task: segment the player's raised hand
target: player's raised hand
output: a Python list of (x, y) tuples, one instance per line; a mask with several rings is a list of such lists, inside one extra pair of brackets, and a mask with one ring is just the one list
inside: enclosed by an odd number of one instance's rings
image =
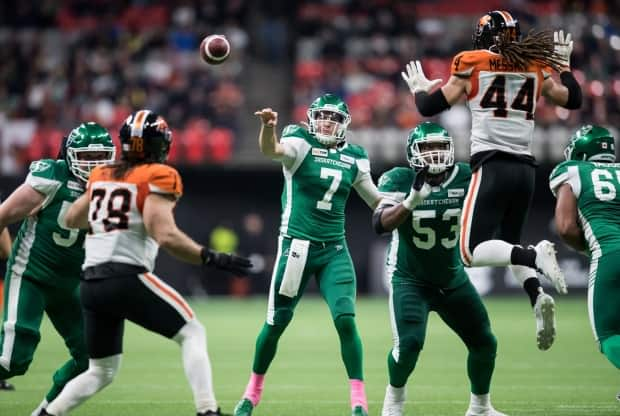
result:
[(270, 108), (265, 108), (255, 112), (254, 115), (258, 116), (261, 120), (262, 124), (271, 127), (275, 127), (277, 124), (278, 113)]
[(426, 180), (429, 168), (427, 164), (417, 172), (412, 185), (411, 190), (409, 194), (406, 199), (402, 201), (403, 206), (409, 210), (413, 210), (416, 206), (429, 196), (432, 190), (431, 187)]
[(210, 267), (231, 272), (235, 274), (246, 276), (253, 265), (248, 258), (243, 257), (232, 254), (218, 252), (203, 248), (201, 255), (204, 265)]
[(572, 52), (573, 48), (573, 42), (570, 33), (567, 33), (565, 37), (563, 30), (554, 32), (554, 51), (562, 61), (562, 66), (570, 67), (570, 56)]
[(420, 60), (415, 60), (406, 65), (406, 72), (401, 72), (401, 75), (407, 84), (413, 94), (420, 91), (429, 92), (443, 81), (441, 79), (429, 80), (425, 77)]

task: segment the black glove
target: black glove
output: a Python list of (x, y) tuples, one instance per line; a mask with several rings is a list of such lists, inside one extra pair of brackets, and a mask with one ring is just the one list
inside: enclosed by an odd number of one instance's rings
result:
[(251, 261), (249, 259), (232, 254), (217, 252), (203, 247), (201, 251), (201, 256), (203, 263), (203, 265), (216, 268), (216, 269), (228, 271), (240, 275), (247, 275), (252, 265)]
[(420, 191), (424, 185), (425, 184), (429, 168), (429, 167), (430, 166), (426, 165), (418, 171), (417, 172), (416, 176), (412, 185), (412, 188), (417, 191)]

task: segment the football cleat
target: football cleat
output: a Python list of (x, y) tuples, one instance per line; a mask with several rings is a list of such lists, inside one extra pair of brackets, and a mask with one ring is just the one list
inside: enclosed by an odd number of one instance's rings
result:
[(15, 390), (15, 387), (11, 384), (9, 383), (5, 380), (0, 380), (0, 390), (11, 391)]
[(536, 327), (537, 345), (540, 350), (546, 350), (550, 348), (554, 342), (556, 333), (555, 324), (555, 304), (553, 298), (549, 295), (541, 292), (537, 297), (534, 307), (534, 311), (536, 320)]
[(243, 398), (236, 406), (234, 410), (234, 416), (250, 416), (252, 413), (254, 407), (252, 403), (249, 399)]
[(352, 416), (368, 416), (368, 414), (366, 410), (361, 406), (356, 406), (352, 411)]
[(537, 269), (553, 284), (557, 292), (563, 294), (567, 294), (567, 287), (563, 273), (558, 264), (554, 244), (546, 240), (542, 240), (535, 246), (530, 246), (530, 248), (535, 250), (536, 254), (535, 264)]
[(229, 414), (221, 413), (221, 409), (218, 407), (216, 411), (209, 410), (205, 412), (199, 413), (197, 413), (197, 416), (230, 416)]
[(508, 416), (507, 414), (500, 412), (496, 410), (491, 406), (490, 406), (482, 408), (483, 407), (470, 407), (467, 411), (465, 415), (466, 416)]
[(382, 409), (381, 416), (402, 416), (404, 411), (405, 399), (404, 393), (398, 400), (392, 392), (389, 384), (387, 387)]

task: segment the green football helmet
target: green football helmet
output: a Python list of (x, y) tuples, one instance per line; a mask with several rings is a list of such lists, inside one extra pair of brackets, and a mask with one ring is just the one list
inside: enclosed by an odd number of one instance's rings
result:
[(88, 122), (81, 124), (72, 130), (66, 140), (65, 145), (65, 157), (70, 170), (78, 179), (87, 182), (93, 168), (99, 165), (107, 164), (113, 162), (115, 158), (115, 147), (109, 134), (105, 128), (94, 122)]
[(564, 152), (565, 160), (576, 160), (602, 162), (612, 163), (616, 161), (615, 150), (615, 139), (607, 129), (596, 125), (585, 125), (575, 132), (571, 137), (568, 145)]
[(314, 100), (308, 109), (307, 113), (309, 128), (309, 132), (314, 135), (319, 142), (328, 146), (344, 143), (347, 128), (350, 123), (351, 118), (347, 104), (340, 98), (332, 94), (324, 94)]
[(417, 126), (410, 132), (407, 143), (407, 159), (411, 167), (415, 169), (420, 169), (428, 165), (430, 174), (438, 174), (444, 172), (450, 167), (454, 165), (454, 150), (452, 138), (445, 129), (438, 124), (431, 122), (423, 122)]

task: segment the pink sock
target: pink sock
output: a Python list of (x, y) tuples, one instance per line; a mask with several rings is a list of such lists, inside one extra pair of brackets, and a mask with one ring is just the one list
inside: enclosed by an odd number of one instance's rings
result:
[(265, 374), (261, 375), (252, 372), (243, 397), (250, 400), (255, 407), (260, 401), (262, 394)]
[(358, 406), (362, 406), (362, 407), (367, 413), (368, 409), (367, 398), (366, 396), (364, 382), (361, 380), (353, 379), (349, 379), (350, 384), (351, 404), (352, 409)]

